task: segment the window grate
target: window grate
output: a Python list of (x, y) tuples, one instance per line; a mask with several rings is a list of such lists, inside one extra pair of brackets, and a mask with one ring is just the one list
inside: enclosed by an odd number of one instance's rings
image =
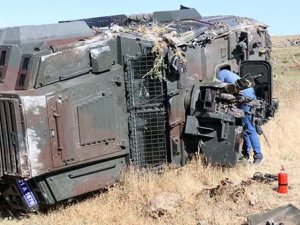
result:
[(165, 128), (166, 116), (164, 111), (146, 111), (144, 112), (137, 112), (132, 114), (130, 123), (131, 137), (131, 155), (132, 161), (134, 165), (147, 166), (153, 166), (158, 165), (167, 161), (166, 146), (166, 135)]
[(155, 166), (167, 162), (167, 146), (166, 125), (167, 121), (166, 102), (166, 97), (164, 81), (151, 77), (151, 75), (145, 75), (153, 68), (155, 57), (151, 52), (151, 48), (146, 49), (146, 53), (138, 58), (132, 58), (127, 61), (127, 71), (125, 74), (127, 94), (127, 104), (130, 115), (129, 125), (130, 133), (130, 141), (131, 159), (134, 166)]
[(164, 90), (163, 83), (161, 80), (152, 78), (151, 75), (146, 75), (152, 68), (154, 64), (154, 56), (150, 53), (151, 54), (141, 56), (141, 57), (135, 60), (131, 60), (129, 64), (130, 66), (128, 76), (127, 78), (129, 95), (130, 96), (128, 99), (129, 108), (142, 108), (148, 105), (157, 105), (162, 106), (165, 99), (165, 95)]

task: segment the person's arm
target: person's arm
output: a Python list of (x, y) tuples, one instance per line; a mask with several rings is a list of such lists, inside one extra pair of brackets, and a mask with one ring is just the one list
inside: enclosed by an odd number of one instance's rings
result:
[(228, 83), (224, 80), (227, 80), (224, 78), (226, 78), (228, 73), (227, 70), (222, 70), (220, 71), (219, 71), (217, 75), (217, 79), (223, 82), (224, 82)]

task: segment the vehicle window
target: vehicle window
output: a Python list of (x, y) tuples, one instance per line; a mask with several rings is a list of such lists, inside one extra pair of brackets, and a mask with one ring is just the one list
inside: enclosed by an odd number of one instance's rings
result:
[(23, 59), (22, 70), (28, 70), (29, 63), (30, 61), (30, 57), (26, 57)]
[(6, 61), (6, 51), (1, 51), (0, 62), (0, 66), (4, 66)]
[(23, 56), (21, 62), (19, 70), (19, 72), (16, 85), (16, 90), (26, 90), (28, 85), (29, 74), (30, 62), (31, 57), (29, 56)]

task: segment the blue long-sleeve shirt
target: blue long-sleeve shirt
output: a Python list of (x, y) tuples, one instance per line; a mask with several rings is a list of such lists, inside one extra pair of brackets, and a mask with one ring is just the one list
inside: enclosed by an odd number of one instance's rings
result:
[[(237, 80), (241, 78), (236, 74), (228, 70), (222, 70), (217, 74), (217, 78), (221, 81), (227, 83), (233, 83)], [(241, 92), (244, 97), (253, 98), (251, 99), (256, 99), (256, 96), (253, 88), (251, 87), (252, 88), (248, 88), (242, 91)]]

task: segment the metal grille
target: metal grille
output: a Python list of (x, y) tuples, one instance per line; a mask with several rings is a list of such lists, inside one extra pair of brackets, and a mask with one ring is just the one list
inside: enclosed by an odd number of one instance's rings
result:
[(18, 142), (16, 122), (15, 111), (15, 105), (13, 100), (0, 100), (0, 157), (0, 175), (2, 176), (3, 174), (12, 175), (19, 174), (20, 172), (17, 151), (18, 153)]
[(166, 162), (167, 159), (166, 130), (167, 115), (166, 110), (166, 97), (164, 85), (164, 81), (151, 77), (151, 75), (146, 75), (153, 67), (155, 58), (151, 52), (151, 48), (146, 49), (146, 53), (137, 59), (130, 59), (127, 63), (127, 73), (125, 73), (127, 93), (128, 93), (127, 99), (128, 107), (130, 114), (129, 126), (130, 130), (130, 140), (131, 158), (134, 165), (141, 166), (154, 166)]
[(166, 116), (164, 111), (146, 111), (144, 112), (137, 112), (132, 114), (131, 128), (131, 137), (132, 135), (131, 144), (131, 153), (132, 161), (134, 165), (156, 165), (161, 163), (166, 162), (167, 158), (166, 153), (166, 134), (165, 130)]
[(153, 54), (149, 53), (148, 55), (144, 55), (139, 58), (135, 60), (131, 60), (129, 65), (130, 65), (128, 76), (128, 90), (130, 94), (129, 101), (129, 108), (139, 108), (146, 107), (150, 105), (162, 105), (165, 98), (164, 93), (163, 82), (158, 79), (152, 78), (151, 75), (146, 75), (153, 67), (154, 58)]

